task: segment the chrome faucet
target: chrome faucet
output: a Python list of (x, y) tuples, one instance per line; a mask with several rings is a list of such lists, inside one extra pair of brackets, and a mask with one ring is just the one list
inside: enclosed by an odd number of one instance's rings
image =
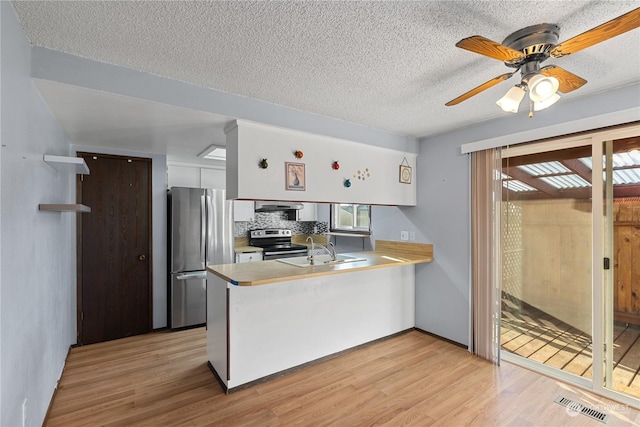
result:
[(315, 265), (315, 255), (318, 255), (315, 251), (316, 247), (319, 247), (329, 255), (331, 256), (331, 259), (334, 263), (337, 259), (337, 255), (335, 245), (331, 242), (328, 243), (329, 248), (322, 245), (314, 242), (311, 236), (307, 236), (306, 242), (311, 242), (311, 247), (308, 251), (307, 259), (309, 260), (310, 265)]
[(311, 236), (308, 236), (306, 240), (306, 242), (312, 241), (311, 242), (311, 250), (314, 250), (315, 248), (315, 242), (314, 244), (313, 240)]
[(330, 254), (332, 258), (332, 261), (336, 261), (337, 259), (337, 255), (335, 245), (332, 243), (334, 242), (329, 242), (328, 245)]
[(307, 258), (311, 266), (315, 264), (314, 256), (315, 244), (311, 236), (308, 236), (306, 240), (306, 242), (312, 241), (311, 242), (311, 247), (308, 251), (308, 255)]

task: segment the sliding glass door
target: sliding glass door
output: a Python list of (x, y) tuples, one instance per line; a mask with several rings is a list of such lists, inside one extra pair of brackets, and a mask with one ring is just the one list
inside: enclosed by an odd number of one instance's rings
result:
[(503, 149), (502, 235), (503, 249), (502, 317), (501, 346), (502, 350), (529, 360), (588, 380), (592, 379), (592, 232), (592, 197), (591, 170), (585, 163), (591, 161), (591, 145), (589, 140), (571, 142), (550, 151)]
[(578, 136), (502, 149), (502, 201), (501, 234), (502, 274), (501, 357), (536, 369), (640, 407), (640, 124)]
[(602, 141), (602, 166), (604, 210), (603, 215), (603, 243), (604, 261), (603, 265), (604, 337), (603, 356), (605, 388), (640, 398), (640, 137), (622, 138)]

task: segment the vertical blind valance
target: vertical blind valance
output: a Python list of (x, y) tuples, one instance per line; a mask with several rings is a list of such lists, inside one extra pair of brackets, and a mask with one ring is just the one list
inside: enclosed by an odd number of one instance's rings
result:
[[(572, 120), (563, 119), (562, 114), (558, 118), (560, 122), (551, 124), (542, 120), (539, 116), (532, 119), (526, 119), (529, 121), (538, 119), (537, 123), (538, 127), (524, 130), (514, 129), (510, 133), (509, 129), (505, 129), (506, 134), (494, 137), (466, 143), (461, 145), (461, 154), (467, 154), (479, 151), (508, 146), (571, 134), (579, 132), (623, 124), (636, 122), (640, 120), (640, 109), (637, 105), (633, 107), (613, 112)], [(501, 126), (497, 125), (493, 127), (501, 128)], [(513, 121), (516, 124), (522, 122)]]

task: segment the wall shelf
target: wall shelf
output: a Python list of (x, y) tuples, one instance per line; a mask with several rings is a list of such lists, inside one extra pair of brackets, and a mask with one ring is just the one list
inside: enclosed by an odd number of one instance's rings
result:
[(91, 208), (85, 205), (79, 204), (39, 204), (39, 210), (44, 211), (72, 212), (81, 213), (87, 213), (91, 212)]
[(44, 155), (44, 161), (52, 167), (59, 172), (63, 172), (79, 174), (89, 175), (90, 171), (84, 159), (79, 157), (58, 156), (54, 155)]
[[(58, 172), (65, 173), (69, 173), (89, 175), (90, 171), (84, 159), (79, 157), (60, 156), (52, 155), (44, 155), (43, 160)], [(91, 208), (81, 204), (39, 204), (38, 209), (42, 211), (72, 212), (79, 213), (86, 213), (91, 212)]]

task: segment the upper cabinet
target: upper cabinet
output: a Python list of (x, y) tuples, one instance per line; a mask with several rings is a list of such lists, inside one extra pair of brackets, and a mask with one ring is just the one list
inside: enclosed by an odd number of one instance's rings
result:
[(247, 222), (254, 221), (255, 213), (254, 206), (255, 206), (253, 201), (247, 201), (233, 200), (234, 211), (233, 216), (235, 221), (243, 221)]
[(352, 203), (386, 205), (416, 205), (416, 154), (389, 149), (331, 137), (244, 121), (237, 120), (225, 130), (227, 137), (227, 154), (226, 171), (227, 197), (234, 199), (271, 200), (336, 203)]
[(168, 163), (167, 167), (168, 181), (168, 187), (180, 187), (201, 188), (226, 189), (225, 179), (226, 175), (224, 168), (212, 167), (196, 164)]
[(298, 211), (298, 221), (317, 221), (317, 205), (314, 203), (303, 203), (304, 208)]

